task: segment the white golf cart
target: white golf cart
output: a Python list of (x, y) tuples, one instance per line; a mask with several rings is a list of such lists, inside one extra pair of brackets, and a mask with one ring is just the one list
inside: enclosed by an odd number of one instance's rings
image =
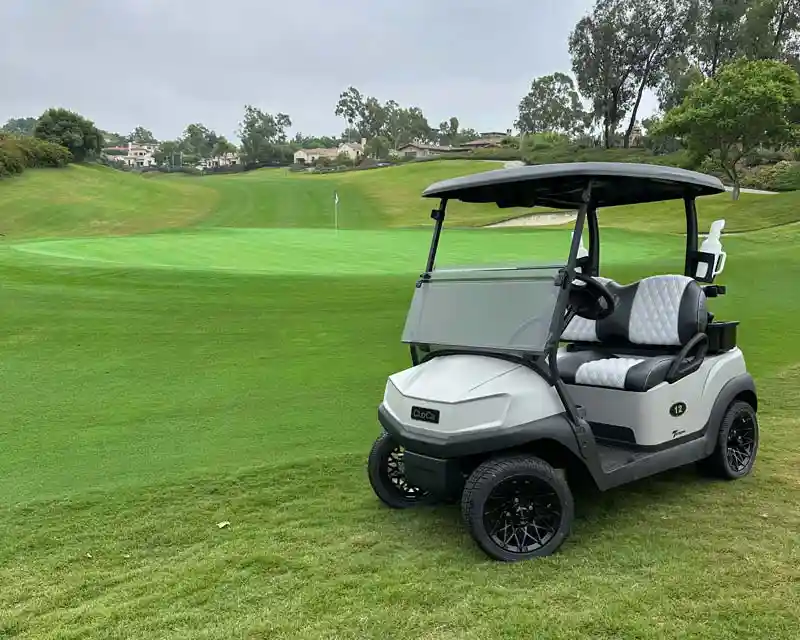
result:
[[(706, 308), (707, 299), (724, 293), (724, 287), (712, 284), (725, 260), (722, 251), (699, 252), (695, 198), (725, 191), (719, 179), (694, 172), (660, 166), (610, 163), (575, 163), (503, 169), (440, 182), (425, 190), (422, 196), (440, 198), (427, 265), (416, 285), (402, 339), (410, 345), (413, 366), (390, 376), (377, 415), (384, 430), (371, 449), (368, 466), (370, 482), (379, 499), (399, 509), (431, 501), (460, 499), (464, 519), (477, 544), (492, 558), (509, 561), (548, 555), (557, 550), (569, 534), (574, 512), (570, 483), (587, 474), (601, 491), (695, 461), (722, 478), (737, 479), (751, 472), (758, 446), (757, 395), (736, 340), (736, 322), (717, 322)], [(448, 199), (510, 207), (540, 206), (578, 210), (569, 251), (561, 265), (435, 270), (434, 264)], [(657, 275), (624, 285), (599, 276), (598, 207), (682, 199), (687, 229), (683, 274)], [(588, 228), (588, 249), (579, 256), (584, 228)]]

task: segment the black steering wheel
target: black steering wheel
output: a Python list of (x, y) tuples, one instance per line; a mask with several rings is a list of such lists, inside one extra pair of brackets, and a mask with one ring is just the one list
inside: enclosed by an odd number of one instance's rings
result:
[(575, 271), (569, 294), (568, 304), (569, 308), (574, 314), (589, 320), (601, 320), (608, 317), (614, 312), (616, 305), (616, 297), (609, 291), (607, 287), (593, 277)]

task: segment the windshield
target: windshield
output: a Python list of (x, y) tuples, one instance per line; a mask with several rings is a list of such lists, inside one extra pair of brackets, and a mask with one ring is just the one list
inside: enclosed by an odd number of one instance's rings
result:
[(403, 342), (467, 348), (544, 353), (560, 289), (554, 282), (561, 267), (556, 264), (541, 267), (462, 269), (434, 270), (430, 279), (415, 289), (402, 338)]

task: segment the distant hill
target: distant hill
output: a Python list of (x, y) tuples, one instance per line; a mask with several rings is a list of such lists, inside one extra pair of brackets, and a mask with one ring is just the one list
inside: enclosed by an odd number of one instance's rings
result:
[[(173, 229), (224, 227), (332, 228), (334, 224), (334, 192), (339, 194), (339, 221), (342, 228), (369, 229), (431, 226), (430, 211), (437, 202), (419, 197), (425, 187), (438, 180), (503, 167), (501, 163), (460, 160), (446, 160), (335, 174), (315, 175), (293, 173), (283, 169), (266, 169), (239, 174), (201, 177), (155, 174), (139, 175), (97, 166), (72, 165), (59, 170), (30, 170), (21, 176), (0, 182), (0, 231), (9, 241), (18, 238), (137, 234)], [(800, 220), (800, 192), (766, 196), (743, 195), (737, 204), (726, 194), (705, 200), (699, 206), (702, 232), (714, 218), (724, 217), (727, 221), (726, 232), (762, 228)], [(651, 205), (602, 210), (600, 223), (624, 228), (681, 233), (683, 224), (682, 213), (673, 202)], [(528, 210), (503, 210), (491, 205), (470, 205), (454, 202), (448, 208), (447, 226), (478, 226), (532, 212)]]

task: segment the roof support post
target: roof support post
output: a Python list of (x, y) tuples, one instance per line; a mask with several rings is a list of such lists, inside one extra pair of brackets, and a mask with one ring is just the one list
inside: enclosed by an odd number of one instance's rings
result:
[(445, 216), (447, 202), (447, 198), (442, 198), (439, 207), (431, 211), (431, 217), (435, 222), (434, 229), (425, 270), (424, 278), (432, 272), (435, 264), (435, 259)]
[(593, 206), (589, 206), (586, 220), (589, 232), (588, 261), (588, 267), (586, 271), (587, 275), (594, 277), (599, 276), (600, 247), (599, 238), (599, 226), (597, 212), (597, 208)]
[(695, 197), (686, 195), (684, 198), (686, 221), (686, 243), (684, 275), (694, 277), (694, 270), (696, 255), (698, 248), (698, 226)]

